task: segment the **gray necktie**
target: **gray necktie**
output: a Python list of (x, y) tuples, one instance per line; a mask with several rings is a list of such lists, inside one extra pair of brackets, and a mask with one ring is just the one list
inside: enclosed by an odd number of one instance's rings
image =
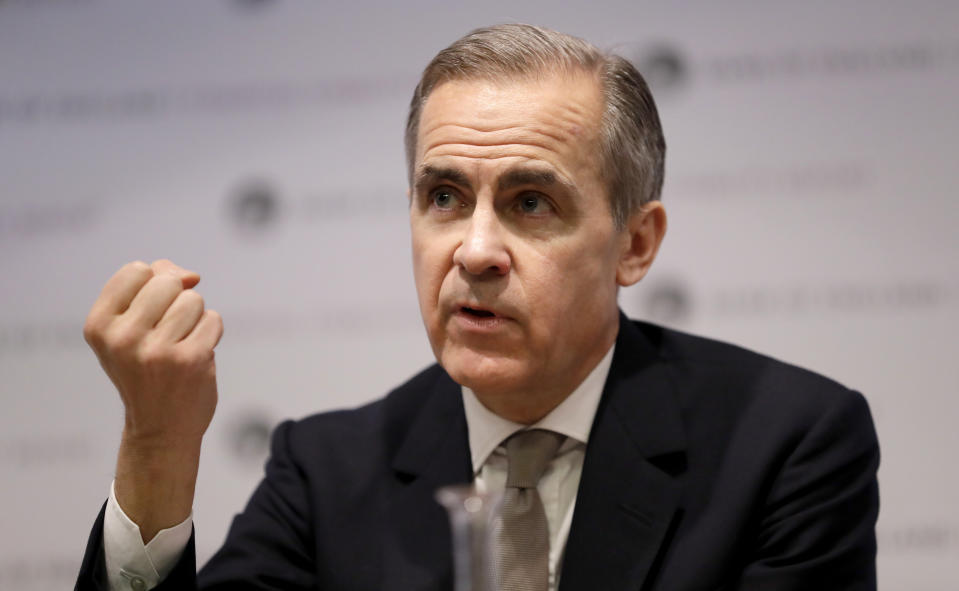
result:
[(502, 503), (502, 522), (496, 537), (495, 567), (499, 591), (546, 591), (548, 587), (549, 535), (546, 516), (542, 501), (536, 487), (541, 476), (566, 437), (551, 431), (535, 429), (519, 432), (506, 440), (508, 463), (508, 475)]

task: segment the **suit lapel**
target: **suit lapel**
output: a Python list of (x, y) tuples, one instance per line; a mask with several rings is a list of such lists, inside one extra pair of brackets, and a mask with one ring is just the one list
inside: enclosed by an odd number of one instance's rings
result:
[[(676, 516), (684, 464), (685, 439), (677, 396), (666, 366), (649, 340), (622, 315), (615, 355), (590, 436), (561, 576), (561, 591), (591, 591), (595, 589), (639, 590), (651, 572)], [(434, 500), (435, 491), (442, 486), (471, 482), (472, 476), (467, 430), (459, 386), (442, 372), (402, 440), (392, 463), (394, 476), (384, 517), (390, 524), (384, 547), (384, 576), (380, 589), (409, 591), (452, 588), (450, 533), (446, 512)]]
[(460, 387), (443, 372), (425, 403), (406, 434), (392, 462), (395, 477), (385, 516), (391, 525), (385, 548), (384, 577), (380, 588), (406, 591), (452, 588), (452, 557), (447, 513), (435, 500), (435, 491), (442, 486), (467, 483), (472, 480), (472, 473), (467, 432)]
[(675, 516), (681, 488), (677, 475), (684, 466), (685, 439), (678, 402), (666, 367), (649, 341), (629, 320), (621, 315), (620, 330), (611, 370), (590, 436), (560, 581), (561, 591), (604, 589), (638, 590), (649, 576)]

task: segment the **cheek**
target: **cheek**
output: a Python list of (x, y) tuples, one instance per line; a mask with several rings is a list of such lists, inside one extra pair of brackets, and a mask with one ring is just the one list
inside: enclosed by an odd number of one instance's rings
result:
[(414, 229), (412, 243), (412, 258), (414, 279), (421, 306), (424, 313), (436, 307), (437, 301), (443, 280), (447, 274), (451, 257), (447, 253), (440, 240), (418, 233)]
[(615, 266), (612, 255), (607, 248), (593, 246), (587, 241), (538, 252), (524, 284), (528, 302), (536, 304), (536, 315), (560, 330), (578, 313), (589, 313), (598, 305), (606, 305), (611, 299), (615, 302)]
[(533, 256), (527, 258), (527, 272), (520, 273), (523, 299), (528, 307), (532, 318), (541, 320), (533, 325), (534, 330), (540, 328), (553, 332), (557, 323), (562, 321), (561, 316), (574, 300), (571, 288), (575, 283), (571, 280), (576, 277), (576, 270), (572, 268), (568, 255), (562, 254), (553, 250), (549, 252), (538, 252)]
[(421, 253), (413, 255), (413, 267), (414, 279), (418, 296), (423, 306), (435, 302), (439, 282), (437, 278), (436, 265), (432, 263), (428, 255)]

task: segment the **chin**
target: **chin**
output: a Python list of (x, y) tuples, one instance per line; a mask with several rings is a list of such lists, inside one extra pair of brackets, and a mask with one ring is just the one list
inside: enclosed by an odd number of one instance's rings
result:
[(445, 350), (438, 358), (440, 364), (455, 382), (476, 392), (506, 392), (521, 388), (527, 382), (529, 366), (528, 362), (509, 357), (492, 355), (465, 349)]

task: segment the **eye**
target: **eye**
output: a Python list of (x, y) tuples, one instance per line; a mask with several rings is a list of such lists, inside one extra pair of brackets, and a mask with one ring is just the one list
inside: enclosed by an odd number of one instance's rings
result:
[(442, 210), (452, 210), (457, 204), (458, 199), (455, 193), (451, 188), (444, 187), (433, 190), (430, 194), (431, 205)]
[(552, 212), (553, 208), (549, 200), (542, 195), (530, 192), (521, 194), (517, 199), (517, 206), (524, 214), (546, 214)]

